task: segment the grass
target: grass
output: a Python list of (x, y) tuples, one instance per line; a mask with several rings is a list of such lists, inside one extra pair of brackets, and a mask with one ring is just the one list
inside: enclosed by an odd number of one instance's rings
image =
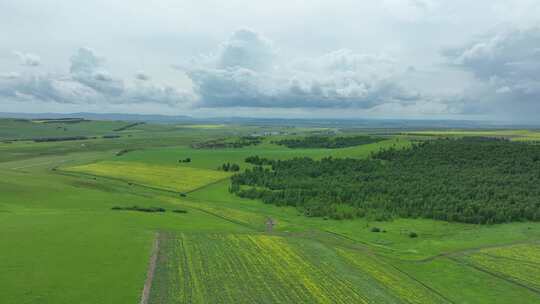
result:
[[(267, 205), (257, 201), (239, 198), (228, 192), (228, 180), (208, 186), (190, 194), (188, 199), (193, 200), (200, 206), (205, 206), (209, 208), (238, 210), (251, 213), (252, 219), (259, 215), (278, 219), (277, 230), (293, 232), (307, 229), (316, 229), (335, 233), (360, 243), (366, 244), (383, 254), (407, 260), (420, 260), (443, 254), (457, 252), (468, 249), (491, 245), (500, 245), (517, 242), (524, 242), (533, 239), (540, 239), (540, 223), (514, 223), (489, 226), (447, 222), (424, 219), (396, 219), (391, 221), (379, 222), (360, 219), (345, 221), (317, 218), (308, 218), (300, 215), (296, 209), (291, 207), (278, 207), (274, 205)], [(375, 233), (370, 231), (374, 226), (387, 232)], [(419, 237), (415, 238), (408, 237), (411, 231), (418, 233)]]
[(182, 234), (175, 238), (171, 238), (169, 248), (173, 253), (161, 252), (168, 257), (160, 259), (162, 265), (158, 266), (158, 275), (166, 276), (170, 282), (161, 282), (161, 289), (152, 290), (150, 303), (370, 303), (374, 301), (378, 303), (398, 303), (397, 299), (387, 293), (384, 287), (368, 277), (362, 277), (360, 271), (350, 278), (346, 277), (355, 273), (350, 270), (341, 272), (349, 266), (332, 250), (303, 240), (264, 235), (236, 234)]
[(419, 263), (403, 262), (394, 262), (401, 270), (416, 278), (419, 281), (429, 286), (434, 290), (442, 294), (454, 303), (468, 303), (489, 304), (496, 303), (500, 304), (513, 303), (538, 303), (540, 300), (540, 296), (536, 293), (502, 279), (455, 261), (448, 258), (442, 258), (426, 262)]
[(0, 119), (0, 140), (13, 139), (25, 139), (47, 137), (87, 136), (91, 136), (102, 135), (106, 133), (113, 133), (113, 130), (127, 124), (128, 123), (117, 121), (83, 121), (76, 123), (53, 122), (49, 123), (43, 123), (39, 121), (8, 119)]
[(445, 298), (425, 285), (415, 280), (396, 269), (384, 264), (367, 254), (360, 254), (352, 252), (348, 252), (344, 250), (340, 250), (340, 254), (346, 258), (353, 265), (361, 269), (380, 283), (385, 286), (394, 294), (399, 298), (404, 300), (408, 303), (449, 303), (449, 301)]
[(538, 257), (540, 254), (540, 247), (528, 244), (505, 247), (503, 248), (489, 248), (470, 254), (465, 255), (460, 257), (461, 260), (485, 271), (493, 273), (509, 280), (523, 285), (535, 290), (540, 294), (540, 263), (538, 263)]
[(536, 130), (432, 130), (434, 131), (428, 130), (424, 131), (418, 131), (402, 133), (405, 135), (413, 135), (431, 137), (457, 137), (472, 136), (495, 137), (501, 137), (506, 138), (517, 141), (540, 141), (540, 131)]
[[(539, 303), (537, 266), (540, 262), (539, 223), (517, 223), (488, 226), (481, 226), (416, 219), (373, 222), (362, 219), (339, 221), (304, 217), (294, 208), (266, 205), (258, 201), (238, 198), (228, 192), (228, 174), (214, 169), (225, 162), (237, 163), (246, 169), (245, 156), (256, 155), (277, 159), (296, 157), (369, 157), (370, 153), (384, 147), (407, 147), (411, 142), (399, 136), (376, 144), (340, 149), (289, 149), (271, 144), (269, 138), (258, 146), (239, 149), (197, 150), (188, 147), (192, 141), (262, 132), (265, 127), (160, 125), (146, 124), (118, 132), (121, 138), (108, 140), (100, 139), (72, 142), (36, 143), (25, 141), (0, 144), (0, 292), (2, 303), (138, 303), (145, 277), (153, 239), (157, 231), (164, 238), (151, 296), (152, 303), (254, 303), (298, 302), (313, 303), (480, 303)], [(0, 120), (0, 138), (52, 136), (59, 131), (48, 129), (57, 123), (16, 122)], [(127, 123), (92, 122), (67, 125), (68, 132), (101, 135)], [(133, 206), (165, 208), (167, 212), (119, 212), (110, 209), (115, 206), (126, 209)], [(273, 235), (265, 234), (265, 221), (269, 216), (277, 222)], [(191, 191), (185, 198), (169, 191)], [(192, 163), (179, 164), (178, 159), (192, 157)], [(114, 156), (121, 149), (135, 150), (121, 156)], [(377, 227), (387, 232), (371, 233), (371, 227)], [(410, 231), (418, 232), (418, 238), (407, 237)], [(286, 132), (301, 132), (297, 127)], [(188, 211), (177, 215), (173, 210)]]
[(208, 232), (233, 231), (248, 231), (246, 228), (191, 208), (187, 216), (179, 216), (173, 213), (157, 214), (116, 212), (109, 209), (114, 206), (147, 206), (158, 205), (172, 210), (177, 206), (154, 198), (150, 192), (145, 194), (144, 190), (134, 190), (109, 181), (97, 181), (53, 174), (40, 167), (29, 167), (25, 173), (18, 170), (3, 170), (0, 186), (0, 258), (3, 262), (0, 279), (0, 291), (3, 303), (137, 303), (145, 274), (153, 235), (155, 230)]
[(99, 176), (111, 177), (137, 183), (142, 185), (174, 191), (185, 192), (193, 190), (228, 177), (230, 174), (221, 171), (178, 166), (174, 167), (131, 162), (120, 162), (104, 161), (100, 162), (66, 168), (67, 171), (86, 173)]
[(395, 138), (372, 144), (339, 149), (290, 149), (282, 146), (271, 144), (268, 139), (261, 145), (254, 146), (237, 149), (193, 149), (189, 147), (179, 146), (141, 150), (132, 152), (119, 157), (111, 158), (114, 161), (128, 161), (149, 163), (172, 166), (178, 164), (179, 160), (189, 157), (193, 161), (182, 165), (198, 168), (215, 169), (225, 162), (238, 163), (243, 169), (251, 165), (244, 163), (245, 158), (249, 156), (258, 155), (262, 157), (273, 159), (288, 159), (303, 156), (311, 157), (317, 159), (330, 156), (335, 157), (351, 157), (360, 158), (367, 157), (373, 152), (382, 148), (397, 147), (406, 147), (410, 145), (410, 141), (403, 139)]

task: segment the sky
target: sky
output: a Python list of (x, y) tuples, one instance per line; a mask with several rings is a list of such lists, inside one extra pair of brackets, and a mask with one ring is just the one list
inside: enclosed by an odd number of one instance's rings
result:
[(226, 1), (142, 0), (0, 0), (0, 112), (57, 113), (89, 112), (188, 115), (197, 117), (236, 116), (262, 117), (471, 119), (534, 122), (540, 118), (540, 0), (385, 0), (375, 1), (353, 0), (286, 0), (262, 1), (230, 0)]

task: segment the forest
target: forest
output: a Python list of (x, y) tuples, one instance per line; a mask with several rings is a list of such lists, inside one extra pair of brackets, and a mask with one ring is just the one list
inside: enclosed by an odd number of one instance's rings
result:
[(367, 144), (375, 143), (380, 141), (383, 139), (369, 136), (361, 135), (355, 136), (338, 137), (320, 136), (309, 136), (301, 138), (283, 139), (284, 140), (275, 141), (272, 143), (285, 146), (289, 148), (322, 148), (333, 149), (349, 147)]
[(192, 144), (192, 148), (197, 149), (214, 149), (233, 148), (238, 149), (236, 148), (241, 148), (250, 146), (254, 146), (259, 144), (263, 141), (260, 137), (250, 136), (243, 136), (232, 141), (224, 139), (214, 139), (202, 142)]
[(270, 204), (295, 206), (306, 215), (341, 219), (359, 217), (369, 217), (379, 221), (396, 217), (413, 218), (426, 218), (468, 223), (487, 224), (530, 220), (540, 222), (540, 145), (507, 141), (500, 139), (474, 137), (458, 139), (441, 139), (418, 143), (407, 149), (386, 149), (371, 155), (369, 159), (347, 159), (326, 158), (315, 160), (306, 157), (273, 161), (255, 156), (247, 158), (255, 167), (233, 176), (230, 191), (242, 197), (259, 199)]

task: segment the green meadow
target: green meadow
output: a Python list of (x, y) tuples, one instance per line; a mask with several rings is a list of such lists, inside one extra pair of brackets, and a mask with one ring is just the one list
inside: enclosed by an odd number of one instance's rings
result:
[[(536, 131), (438, 131), (398, 132), (377, 143), (338, 149), (292, 149), (272, 143), (279, 138), (305, 135), (318, 130), (307, 128), (275, 128), (281, 135), (264, 137), (261, 144), (242, 148), (194, 149), (192, 143), (211, 139), (234, 138), (264, 131), (264, 127), (236, 125), (163, 125), (143, 124), (117, 131), (130, 122), (97, 121), (67, 122), (0, 120), (0, 283), (0, 303), (139, 303), (145, 286), (150, 281), (148, 298), (143, 297), (144, 303), (540, 303), (540, 224), (532, 222), (480, 225), (414, 218), (379, 221), (367, 218), (340, 220), (305, 216), (294, 207), (282, 207), (236, 196), (229, 191), (231, 173), (216, 169), (224, 163), (236, 163), (243, 170), (253, 166), (244, 162), (246, 157), (256, 155), (274, 160), (304, 157), (366, 158), (383, 148), (408, 148), (413, 140), (443, 136), (491, 136), (509, 137), (513, 140), (533, 140), (540, 137)], [(97, 137), (83, 140), (35, 142), (33, 138), (68, 136)], [(121, 209), (134, 206), (143, 208), (160, 207), (166, 212), (144, 212)], [(267, 223), (270, 217), (275, 225), (270, 232)], [(158, 251), (152, 250), (157, 239)], [(411, 239), (410, 232), (419, 236)]]

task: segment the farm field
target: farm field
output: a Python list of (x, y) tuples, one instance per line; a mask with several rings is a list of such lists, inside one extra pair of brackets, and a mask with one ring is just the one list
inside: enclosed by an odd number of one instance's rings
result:
[(187, 157), (191, 158), (192, 162), (181, 164), (184, 166), (211, 169), (215, 169), (225, 162), (237, 163), (243, 168), (251, 166), (244, 162), (245, 158), (253, 155), (257, 155), (273, 159), (288, 159), (300, 156), (305, 156), (317, 159), (330, 156), (335, 157), (346, 157), (363, 158), (380, 149), (392, 147), (406, 147), (410, 145), (409, 141), (405, 139), (393, 138), (378, 143), (340, 149), (291, 149), (273, 144), (268, 140), (264, 140), (262, 144), (254, 146), (237, 149), (232, 148), (215, 150), (213, 149), (194, 149), (190, 147), (180, 146), (157, 148), (134, 151), (118, 157), (111, 158), (112, 161), (128, 161), (167, 165), (176, 165), (178, 161)]
[[(274, 160), (308, 157), (319, 160), (326, 157), (364, 159), (383, 149), (409, 148), (418, 139), (396, 133), (376, 143), (338, 149), (306, 148), (292, 149), (272, 143), (276, 138), (299, 137), (320, 129), (283, 127), (281, 135), (263, 137), (261, 144), (242, 148), (196, 149), (191, 146), (194, 142), (219, 138), (235, 138), (265, 131), (264, 127), (231, 125), (137, 125), (121, 131), (114, 131), (130, 122), (91, 122), (78, 124), (77, 134), (98, 136), (117, 133), (117, 138), (50, 142), (17, 141), (0, 143), (0, 278), (1, 303), (135, 303), (144, 298), (147, 303), (511, 303), (518, 299), (523, 303), (540, 303), (540, 223), (527, 221), (488, 225), (460, 223), (421, 218), (397, 218), (382, 220), (364, 217), (343, 220), (306, 216), (295, 207), (266, 204), (257, 199), (242, 198), (229, 191), (231, 173), (216, 169), (225, 162), (238, 164), (242, 170), (254, 168), (245, 158), (255, 155)], [(36, 136), (56, 136), (56, 129), (49, 128), (58, 122), (32, 122), (28, 128), (13, 127), (14, 132), (4, 138), (32, 138)], [(150, 269), (152, 274), (146, 299), (142, 294)], [(164, 212), (145, 212), (134, 210), (133, 206), (149, 209), (162, 208)], [(267, 222), (270, 217), (274, 225), (270, 232)], [(155, 253), (157, 258), (153, 269), (150, 262)], [(156, 254), (152, 249), (156, 240), (159, 245)], [(192, 162), (178, 163), (189, 156)], [(488, 135), (509, 135), (505, 131)], [(0, 120), (0, 125), (15, 122)], [(479, 136), (473, 132), (463, 132), (471, 136)], [(117, 156), (122, 149), (129, 152)], [(412, 239), (409, 232), (419, 235)]]
[(405, 132), (401, 134), (408, 135), (415, 135), (433, 137), (453, 137), (476, 136), (486, 136), (506, 138), (516, 141), (536, 141), (540, 140), (540, 131), (536, 130), (469, 130), (428, 130), (424, 131)]
[(110, 162), (105, 161), (101, 162), (65, 168), (66, 170), (74, 172), (80, 172), (95, 175), (120, 179), (137, 183), (147, 186), (166, 189), (167, 190), (183, 192), (190, 191), (225, 178), (229, 176), (228, 173), (216, 170), (202, 169), (180, 166), (163, 166), (140, 163), (116, 162)]
[[(178, 263), (171, 268), (178, 273), (168, 273), (166, 268), (162, 270), (173, 283), (162, 284), (174, 288), (170, 290), (165, 290), (160, 294), (157, 288), (151, 296), (151, 303), (188, 303), (233, 302), (249, 303), (258, 302), (274, 303), (278, 302), (343, 303), (367, 303), (370, 297), (382, 303), (392, 303), (392, 297), (385, 294), (382, 287), (368, 281), (357, 284), (341, 279), (337, 270), (346, 268), (345, 264), (325, 248), (309, 248), (311, 244), (296, 245), (292, 240), (277, 236), (257, 235), (190, 235), (182, 234), (176, 239), (171, 239), (170, 250), (176, 254), (172, 259)], [(324, 264), (313, 259), (314, 252), (308, 252), (315, 249), (323, 250), (322, 254), (330, 255)], [(172, 267), (166, 264), (158, 266), (158, 276), (160, 267)], [(370, 295), (362, 291), (362, 287), (369, 291)], [(170, 258), (171, 253), (165, 252)]]

